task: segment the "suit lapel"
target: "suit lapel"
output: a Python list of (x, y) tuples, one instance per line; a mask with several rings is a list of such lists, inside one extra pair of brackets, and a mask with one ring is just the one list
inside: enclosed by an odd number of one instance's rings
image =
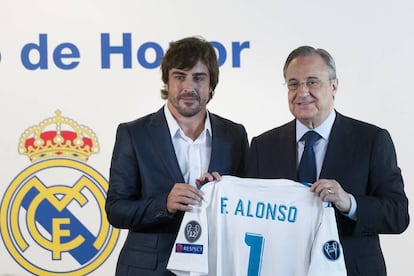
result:
[(297, 156), (296, 133), (296, 122), (297, 121), (293, 120), (286, 125), (286, 130), (281, 133), (280, 141), (282, 141), (282, 147), (279, 153), (274, 153), (280, 156), (279, 160), (285, 160), (285, 166), (282, 166), (281, 170), (283, 170), (282, 175), (286, 175), (286, 178), (291, 179), (297, 179)]
[(152, 118), (150, 122), (147, 127), (149, 133), (152, 139), (151, 143), (155, 143), (154, 148), (158, 156), (159, 160), (164, 166), (174, 180), (177, 182), (185, 183), (176, 157), (174, 148), (172, 143), (170, 134), (164, 113), (164, 109), (162, 107), (158, 112), (154, 113)]
[(229, 146), (229, 143), (226, 143), (225, 138), (226, 137), (225, 132), (226, 130), (223, 125), (213, 114), (208, 114), (210, 115), (210, 119), (213, 136), (212, 139), (212, 147), (210, 160), (208, 172), (220, 171), (219, 168), (224, 168), (226, 164), (223, 164), (225, 158), (220, 158), (222, 152), (228, 152), (224, 149)]
[(329, 140), (329, 142), (324, 160), (320, 175), (320, 178), (333, 179), (343, 179), (344, 175), (347, 173), (347, 169), (353, 161), (352, 158), (354, 149), (353, 144), (352, 125), (348, 119), (342, 115), (337, 112), (337, 116), (333, 125)]

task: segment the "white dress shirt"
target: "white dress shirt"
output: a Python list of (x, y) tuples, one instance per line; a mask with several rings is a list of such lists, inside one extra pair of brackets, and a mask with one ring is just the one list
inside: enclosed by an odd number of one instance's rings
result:
[(211, 156), (212, 138), (211, 124), (208, 112), (205, 121), (204, 129), (196, 140), (192, 140), (190, 137), (186, 136), (184, 132), (180, 127), (178, 123), (168, 108), (167, 103), (164, 107), (164, 111), (169, 129), (172, 141), (177, 159), (185, 182), (189, 184), (195, 185), (195, 180), (203, 175), (202, 174), (208, 171)]

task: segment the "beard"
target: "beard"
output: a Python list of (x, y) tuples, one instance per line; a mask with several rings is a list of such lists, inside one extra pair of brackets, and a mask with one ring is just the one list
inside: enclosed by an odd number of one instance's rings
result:
[[(203, 103), (199, 95), (194, 91), (189, 91), (191, 92), (186, 92), (181, 94), (176, 97), (178, 98), (171, 99), (171, 102), (174, 107), (178, 112), (181, 115), (185, 117), (191, 117), (197, 114), (201, 111)], [(189, 100), (193, 100), (190, 102), (185, 102)]]

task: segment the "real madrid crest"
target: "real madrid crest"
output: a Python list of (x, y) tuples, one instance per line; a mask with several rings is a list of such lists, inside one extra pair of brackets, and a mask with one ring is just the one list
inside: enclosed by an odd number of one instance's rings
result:
[(7, 249), (16, 262), (28, 271), (36, 275), (86, 275), (100, 266), (108, 257), (116, 244), (119, 234), (119, 230), (111, 227), (106, 218), (106, 214), (104, 209), (106, 192), (108, 188), (108, 182), (99, 172), (86, 164), (90, 156), (99, 152), (98, 140), (93, 131), (86, 126), (80, 125), (71, 119), (61, 116), (61, 112), (57, 111), (56, 116), (46, 119), (39, 124), (29, 128), (22, 134), (18, 148), (20, 154), (28, 156), (32, 164), (15, 177), (5, 192), (1, 204), (0, 226), (2, 238)]

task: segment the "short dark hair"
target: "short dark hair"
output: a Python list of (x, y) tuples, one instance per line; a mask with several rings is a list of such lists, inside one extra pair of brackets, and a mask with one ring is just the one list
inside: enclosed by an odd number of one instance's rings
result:
[(283, 75), (285, 79), (286, 77), (286, 71), (289, 65), (292, 60), (298, 57), (303, 57), (307, 56), (318, 55), (323, 59), (325, 63), (328, 67), (328, 71), (330, 80), (336, 79), (337, 78), (336, 73), (336, 67), (335, 62), (331, 55), (325, 50), (320, 48), (316, 48), (309, 46), (300, 46), (291, 52), (287, 58), (283, 68)]
[[(163, 57), (161, 66), (162, 78), (163, 83), (167, 85), (169, 78), (169, 70), (173, 68), (182, 69), (190, 69), (196, 65), (198, 61), (201, 61), (208, 69), (210, 77), (210, 100), (213, 96), (214, 92), (219, 80), (219, 69), (216, 52), (212, 44), (201, 37), (187, 37), (171, 43), (169, 48)], [(168, 96), (168, 91), (164, 89), (161, 89), (161, 97), (166, 100)]]

